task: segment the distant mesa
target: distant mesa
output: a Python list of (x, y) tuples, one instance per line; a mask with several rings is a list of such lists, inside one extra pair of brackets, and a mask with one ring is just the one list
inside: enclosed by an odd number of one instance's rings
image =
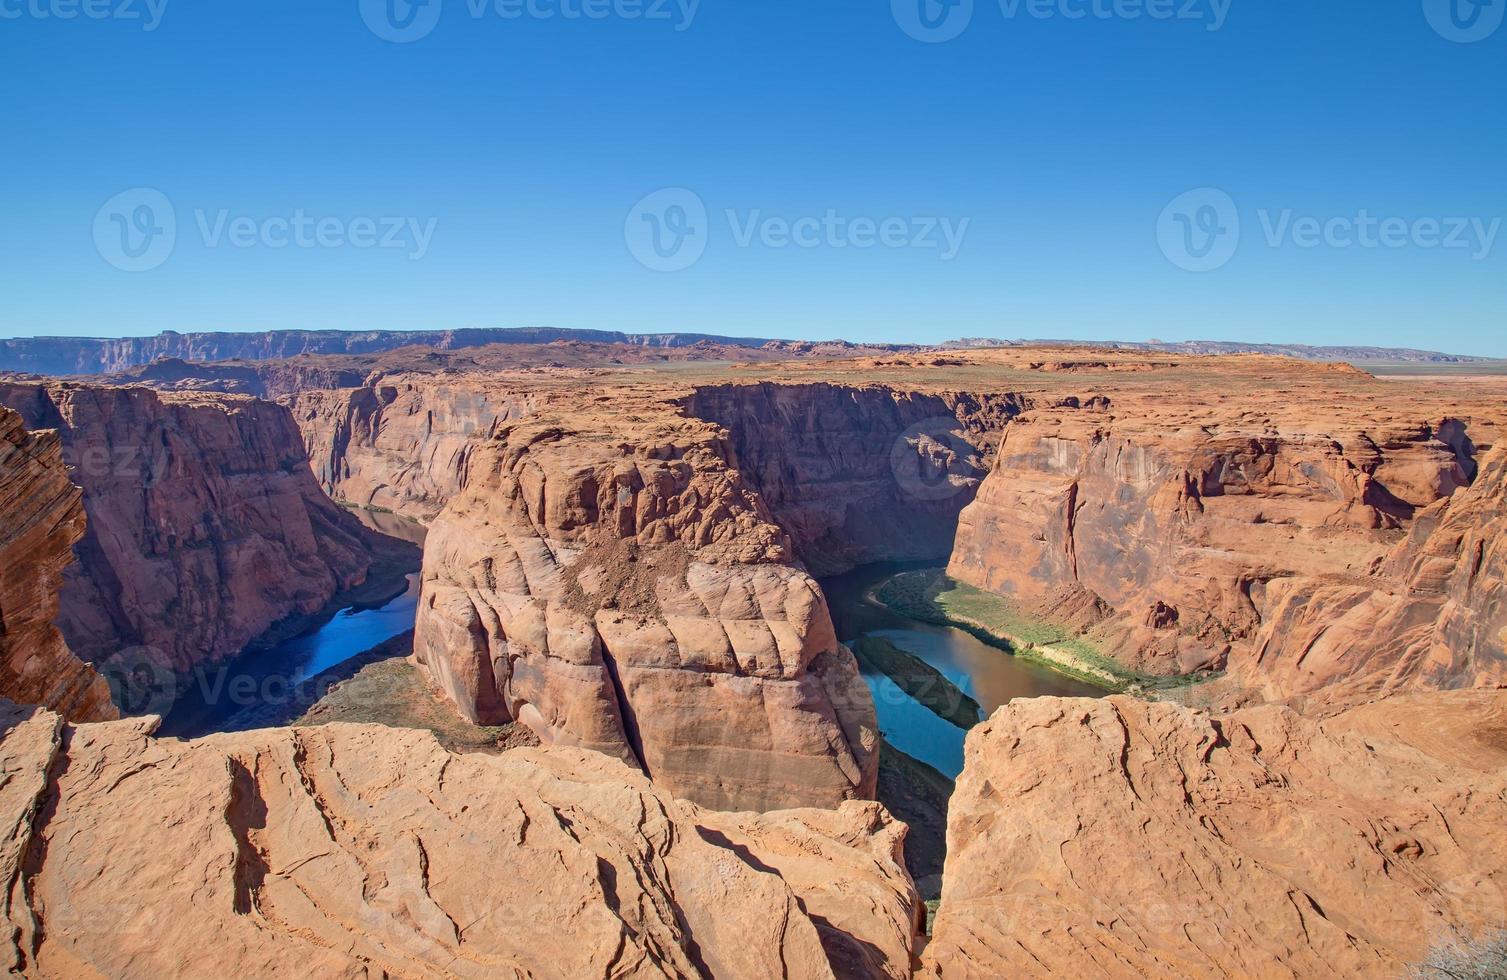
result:
[(305, 355), (363, 355), (416, 346), (448, 351), (500, 344), (537, 345), (567, 342), (663, 349), (697, 348), (770, 353), (794, 357), (834, 357), (869, 354), (1009, 347), (1055, 347), (1164, 352), (1189, 355), (1270, 354), (1307, 360), (1450, 364), (1488, 362), (1493, 359), (1423, 350), (1357, 346), (1313, 346), (1297, 344), (1258, 344), (1223, 341), (1145, 342), (963, 338), (934, 345), (795, 340), (673, 332), (643, 333), (545, 327), (397, 331), (281, 330), (254, 332), (163, 332), (151, 337), (105, 338), (73, 337), (37, 337), (0, 340), (0, 371), (55, 375), (89, 375), (125, 372), (167, 358), (190, 362), (278, 360)]

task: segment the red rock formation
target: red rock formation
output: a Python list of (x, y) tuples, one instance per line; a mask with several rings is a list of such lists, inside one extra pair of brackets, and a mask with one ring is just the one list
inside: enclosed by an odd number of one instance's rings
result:
[(998, 431), (1027, 404), (1022, 397), (1007, 395), (930, 394), (878, 386), (864, 387), (829, 384), (767, 384), (702, 386), (682, 402), (687, 414), (719, 424), (729, 431), (733, 463), (758, 490), (777, 520), (791, 535), (801, 560), (817, 575), (835, 574), (870, 562), (947, 557), (959, 512), (972, 499), (985, 474)]
[(1507, 692), (1438, 692), (1393, 699), (1318, 724), (1275, 705), (1212, 717), (1177, 706), (1116, 697), (1104, 701), (1040, 699), (1013, 702), (968, 735), (966, 767), (951, 802), (944, 893), (924, 962), (927, 974), (948, 978), (1095, 976), (1398, 976), (1438, 941), (1499, 926), (1507, 917)]
[(712, 425), (649, 410), (640, 401), (592, 411), (584, 406), (503, 426), (496, 439), (471, 450), (464, 490), (433, 523), (427, 542), (414, 654), (428, 675), (474, 721), (522, 720), (547, 741), (585, 746), (640, 764), (671, 792), (715, 808), (763, 810), (802, 805), (830, 806), (873, 793), (878, 762), (873, 708), (850, 653), (838, 644), (819, 587), (794, 561), (789, 539), (729, 461), (723, 432)]
[(530, 394), (480, 380), (416, 376), (374, 381), (370, 386), (333, 390), (308, 390), (291, 396), (286, 400), (301, 431), (316, 478), (330, 496), (358, 506), (383, 508), (428, 523), (462, 487), (471, 445), (490, 436), (500, 423), (529, 413)]
[(58, 591), (64, 568), (73, 560), (71, 546), (85, 532), (81, 490), (68, 481), (57, 432), (27, 432), (18, 413), (0, 407), (0, 510), (6, 517), (0, 524), (0, 696), (17, 702), (44, 705), (75, 721), (109, 720), (118, 716), (105, 680), (71, 652), (53, 622), (58, 612)]
[(1269, 611), (1249, 653), (1231, 661), (1232, 678), (1270, 701), (1312, 697), (1324, 703), (1355, 703), (1366, 698), (1408, 690), (1469, 687), (1507, 687), (1507, 445), (1487, 456), (1473, 485), (1420, 512), (1407, 537), (1390, 556), (1378, 574), (1362, 581), (1329, 582), (1300, 577), (1272, 584), (1268, 590)]
[(231, 395), (160, 395), (144, 389), (53, 384), (0, 384), (0, 402), (20, 412), (31, 426), (58, 427), (71, 475), (83, 488), (89, 527), (78, 547), (79, 561), (66, 572), (58, 623), (71, 648), (83, 659), (103, 664), (126, 651), (130, 659), (181, 672), (234, 655), (271, 626), (292, 615), (317, 612), (340, 590), (364, 581), (371, 559), (364, 530), (320, 492), (309, 471), (297, 428), (283, 407)]
[[(1308, 595), (1321, 582), (1365, 585), (1417, 513), (1469, 483), (1475, 466), (1462, 422), (1349, 410), (1322, 416), (1291, 411), (1253, 412), (1208, 404), (1198, 414), (1170, 412), (1136, 401), (1102, 411), (1040, 411), (1028, 413), (1007, 428), (993, 472), (963, 515), (949, 571), (955, 578), (1015, 599), (1029, 609), (1046, 610), (1077, 594), (1079, 608), (1101, 611), (1079, 622), (1103, 648), (1132, 667), (1159, 674), (1219, 668), (1257, 644), (1257, 634), (1287, 595)], [(1094, 622), (1106, 607), (1113, 613), (1105, 623)]]
[(8, 830), (1, 848), (10, 970), (34, 977), (453, 977), (715, 976), (721, 978), (908, 978), (919, 902), (897, 855), (905, 832), (877, 804), (849, 802), (836, 812), (793, 811), (763, 816), (714, 814), (677, 800), (613, 759), (568, 748), (518, 749), (499, 756), (447, 753), (428, 732), (350, 725), (268, 730), (187, 741), (151, 739), (140, 721), (64, 728), (54, 714), (2, 706), (0, 818)]

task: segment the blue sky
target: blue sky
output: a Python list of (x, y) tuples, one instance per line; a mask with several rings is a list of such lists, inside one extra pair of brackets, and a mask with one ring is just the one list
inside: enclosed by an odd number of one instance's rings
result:
[[(699, 0), (502, 0), (507, 18), (478, 0), (432, 0), (429, 9), (345, 0), (236, 4), (149, 0), (0, 0), (0, 72), (9, 84), (1, 144), (7, 233), (0, 237), (0, 334), (134, 335), (163, 329), (430, 328), (531, 325), (902, 341), (974, 336), (1369, 343), (1507, 356), (1507, 29), (1494, 9), (1456, 0), (974, 0), (971, 10), (930, 0)], [(382, 39), (412, 12), (425, 36), (401, 44)], [(920, 3), (942, 34), (919, 29)], [(165, 250), (163, 199), (176, 234)]]

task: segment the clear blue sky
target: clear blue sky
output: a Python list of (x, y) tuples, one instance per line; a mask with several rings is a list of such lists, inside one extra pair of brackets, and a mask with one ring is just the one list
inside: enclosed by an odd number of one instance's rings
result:
[[(702, 0), (689, 24), (674, 0), (661, 19), (625, 16), (659, 0), (602, 0), (606, 20), (564, 17), (588, 0), (532, 0), (554, 17), (473, 17), (470, 0), (445, 0), (426, 38), (391, 44), (368, 29), (359, 0), (168, 1), (153, 31), (142, 20), (40, 17), (83, 1), (111, 10), (126, 0), (0, 0), (5, 234), (0, 235), (0, 334), (134, 335), (163, 329), (424, 328), (531, 325), (902, 341), (974, 336), (1369, 343), (1507, 356), (1507, 228), (1486, 252), (1471, 229), (1468, 248), (1432, 247), (1431, 220), (1476, 218), (1483, 229), (1507, 213), (1507, 27), (1467, 44), (1433, 30), (1421, 0), (1159, 0), (1198, 19), (1066, 16), (1093, 3), (1113, 14), (1112, 0), (1062, 0), (1035, 17), (1027, 0), (976, 0), (966, 30), (941, 44), (912, 39), (919, 0)], [(1214, 271), (1188, 272), (1159, 247), (1158, 217), (1175, 197), (1204, 186), (1228, 193), (1240, 221), (1239, 249)], [(119, 232), (101, 206), (132, 187), (157, 190), (174, 206), (176, 243), (160, 266), (134, 274), (111, 265), (95, 241)], [(664, 188), (687, 188), (707, 210), (700, 260), (676, 272), (646, 268), (640, 199)], [(929, 217), (969, 223), (953, 259), (940, 248), (864, 246), (859, 229), (807, 231), (816, 247), (786, 245), (777, 224), (758, 223), (747, 246), (738, 241), (749, 220), (819, 218), (897, 220), (895, 242), (922, 234)], [(1403, 247), (1325, 244), (1300, 248), (1294, 220), (1356, 217), (1396, 219)], [(333, 220), (329, 246), (269, 248), (265, 222), (297, 213)], [(354, 248), (360, 220), (393, 217), (433, 229), (421, 259), (407, 224), (396, 248)], [(246, 248), (212, 232), (220, 214), (255, 226)], [(1274, 246), (1265, 227), (1290, 217)]]

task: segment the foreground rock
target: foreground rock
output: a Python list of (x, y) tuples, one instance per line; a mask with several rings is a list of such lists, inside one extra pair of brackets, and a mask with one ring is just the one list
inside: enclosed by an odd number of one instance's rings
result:
[(1398, 976), (1440, 940), (1503, 926), (1507, 908), (1507, 692), (1454, 692), (1398, 697), (1317, 723), (1276, 705), (1213, 717), (1178, 706), (1115, 697), (1104, 701), (1037, 699), (1007, 705), (968, 737), (966, 767), (952, 799), (943, 901), (925, 957), (927, 972), (944, 977), (1057, 976)]
[(84, 532), (85, 519), (81, 491), (68, 480), (57, 432), (27, 432), (18, 413), (0, 407), (0, 512), (6, 516), (0, 523), (0, 696), (20, 702), (44, 705), (73, 720), (104, 720), (118, 717), (106, 681), (71, 651), (53, 622), (59, 607), (58, 592), (64, 568), (72, 562), (71, 546)]
[(836, 812), (794, 811), (763, 816), (711, 814), (672, 799), (614, 760), (573, 749), (519, 749), (500, 756), (449, 754), (428, 733), (352, 725), (270, 730), (183, 742), (150, 738), (139, 721), (66, 728), (51, 713), (5, 707), (0, 813), (10, 830), (0, 853), (6, 879), (10, 969), (32, 977), (376, 976), (451, 977), (907, 977), (918, 902), (898, 858), (904, 831), (875, 803), (849, 803)]
[(70, 475), (81, 487), (89, 524), (77, 549), (79, 560), (66, 571), (57, 623), (77, 656), (124, 675), (159, 669), (180, 673), (233, 656), (259, 635), (287, 617), (316, 613), (340, 591), (364, 582), (372, 562), (370, 534), (320, 492), (311, 475), (299, 433), (285, 407), (244, 397), (194, 394), (163, 396), (148, 390), (77, 385), (0, 383), (0, 402), (19, 412), (29, 426), (58, 428)]

